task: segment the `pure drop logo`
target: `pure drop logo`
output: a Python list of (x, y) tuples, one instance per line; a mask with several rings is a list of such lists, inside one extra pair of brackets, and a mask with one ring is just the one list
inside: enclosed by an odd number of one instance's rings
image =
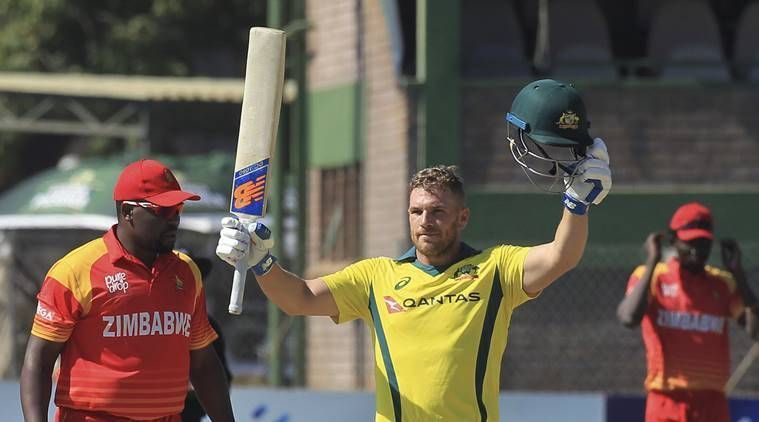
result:
[(114, 293), (118, 291), (126, 292), (129, 286), (126, 277), (126, 273), (122, 272), (117, 273), (112, 275), (105, 275), (105, 285), (109, 292), (110, 293)]

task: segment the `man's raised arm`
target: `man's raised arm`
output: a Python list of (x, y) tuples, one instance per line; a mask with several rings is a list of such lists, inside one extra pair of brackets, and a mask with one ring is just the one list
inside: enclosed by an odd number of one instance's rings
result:
[(235, 218), (227, 217), (222, 220), (222, 228), (216, 252), (221, 259), (233, 266), (241, 259), (247, 259), (248, 267), (253, 271), (260, 286), (265, 295), (288, 315), (333, 316), (338, 315), (338, 308), (326, 283), (321, 278), (306, 280), (284, 269), (276, 262), (276, 258), (270, 253), (273, 243), (271, 231), (261, 223), (253, 223), (248, 227)]

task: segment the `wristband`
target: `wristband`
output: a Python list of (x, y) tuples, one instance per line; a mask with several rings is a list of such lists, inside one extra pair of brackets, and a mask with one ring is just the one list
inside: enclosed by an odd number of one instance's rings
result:
[(565, 193), (562, 201), (564, 205), (572, 214), (579, 215), (585, 215), (588, 209), (588, 205), (583, 202), (571, 197)]
[(270, 271), (277, 259), (275, 256), (267, 252), (267, 255), (257, 264), (251, 267), (252, 270), (256, 276), (262, 276), (266, 274)]

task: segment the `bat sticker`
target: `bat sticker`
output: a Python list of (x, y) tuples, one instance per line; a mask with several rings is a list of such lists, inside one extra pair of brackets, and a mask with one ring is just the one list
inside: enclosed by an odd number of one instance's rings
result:
[(230, 210), (232, 213), (236, 213), (249, 215), (262, 216), (264, 211), (264, 201), (269, 163), (268, 158), (235, 172), (233, 186), (233, 192)]

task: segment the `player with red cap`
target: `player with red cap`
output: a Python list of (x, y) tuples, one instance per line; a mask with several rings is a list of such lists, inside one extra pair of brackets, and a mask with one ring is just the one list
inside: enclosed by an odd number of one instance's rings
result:
[[(648, 257), (645, 264), (637, 267), (629, 279), (625, 297), (618, 306), (617, 317), (629, 329), (640, 325), (647, 355), (647, 376), (644, 384), (648, 392), (646, 406), (646, 421), (709, 422), (729, 422), (729, 410), (724, 388), (730, 374), (730, 360), (728, 330), (728, 321), (735, 318), (755, 341), (759, 338), (756, 317), (757, 298), (748, 286), (741, 262), (741, 253), (736, 241), (729, 239), (721, 241), (722, 259), (727, 272), (707, 265), (714, 237), (712, 215), (709, 209), (700, 203), (692, 202), (679, 207), (671, 218), (668, 233), (651, 233), (644, 244)], [(662, 240), (665, 236), (674, 249), (675, 255), (662, 263)]]
[(193, 381), (194, 388), (213, 421), (232, 421), (233, 417), (225, 373), (211, 344), (218, 336), (208, 322), (203, 285), (198, 267), (188, 256), (173, 250), (184, 201), (201, 199), (198, 195), (183, 190), (171, 171), (159, 161), (144, 159), (128, 165), (121, 173), (114, 188), (118, 223), (102, 236), (73, 250), (50, 268), (38, 295), (38, 306), (28, 344), (21, 377), (21, 399), (25, 421), (46, 421), (52, 384), (51, 377), (55, 361), (60, 355), (60, 366), (55, 395), (56, 421), (179, 421), (189, 381)]

